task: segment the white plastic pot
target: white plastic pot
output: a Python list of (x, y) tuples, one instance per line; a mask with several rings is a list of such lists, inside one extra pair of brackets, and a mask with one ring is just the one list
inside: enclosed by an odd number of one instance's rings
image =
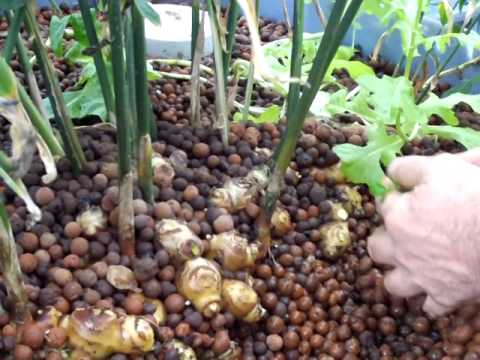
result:
[[(152, 4), (152, 6), (160, 16), (161, 21), (161, 25), (156, 25), (146, 20), (146, 27), (147, 55), (150, 59), (159, 58), (164, 58), (191, 59), (191, 31), (192, 33), (191, 18), (192, 14), (191, 7), (187, 6), (164, 4)], [(213, 51), (213, 43), (210, 22), (205, 12), (204, 25), (205, 40), (204, 45), (204, 55), (210, 55)]]

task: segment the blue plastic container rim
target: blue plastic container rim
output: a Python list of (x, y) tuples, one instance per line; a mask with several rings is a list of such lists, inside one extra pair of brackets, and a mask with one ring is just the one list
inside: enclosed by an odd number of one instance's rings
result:
[[(385, 31), (387, 27), (379, 22), (377, 18), (363, 14), (358, 20), (358, 29), (350, 30), (343, 42), (346, 45), (354, 45), (361, 48), (364, 55), (371, 54), (379, 38)], [(397, 64), (401, 59), (403, 52), (399, 46), (401, 42), (400, 36), (398, 32), (394, 32), (384, 40), (380, 53), (383, 58), (392, 63)], [(284, 21), (283, 0), (260, 0), (260, 15), (266, 18), (278, 21)], [(442, 26), (438, 17), (438, 1), (431, 5), (431, 13), (424, 17), (425, 31), (427, 35), (432, 35), (438, 33)], [(313, 4), (309, 4), (305, 12), (305, 31), (313, 33), (322, 31), (323, 30)], [(467, 62), (475, 56), (478, 56), (478, 52), (472, 52), (462, 48), (456, 54), (451, 60), (448, 67), (452, 67)], [(453, 75), (444, 80), (454, 86), (458, 84), (464, 79), (468, 79), (479, 74), (480, 66), (472, 66), (463, 72), (462, 77)], [(333, 0), (320, 0), (320, 3), (327, 16), (330, 11), (332, 6)], [(293, 14), (293, 10), (294, 0), (286, 0), (290, 18)], [(449, 49), (443, 54), (439, 56), (440, 62), (447, 57), (454, 45), (453, 42)], [(37, 0), (39, 6), (49, 6), (49, 0)], [(472, 93), (480, 93), (480, 83), (474, 86)], [(77, 0), (65, 0), (57, 2), (62, 2), (72, 5), (76, 4)], [(480, 24), (477, 24), (475, 31), (480, 32)], [(434, 68), (433, 62), (431, 62), (429, 67), (432, 71)], [(457, 19), (461, 19), (462, 14), (456, 14)], [(228, 0), (223, 0), (224, 5), (228, 3)], [(419, 60), (418, 58), (413, 67), (418, 64)]]

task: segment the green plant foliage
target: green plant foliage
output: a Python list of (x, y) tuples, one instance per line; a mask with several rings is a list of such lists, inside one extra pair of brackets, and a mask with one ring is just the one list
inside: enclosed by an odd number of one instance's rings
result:
[[(389, 26), (389, 32), (399, 31), (402, 41), (402, 46), (405, 52), (413, 45), (415, 49), (414, 56), (418, 55), (418, 46), (423, 45), (427, 51), (435, 45), (440, 52), (444, 52), (452, 40), (456, 39), (464, 46), (473, 46), (478, 48), (479, 44), (479, 36), (474, 31), (468, 34), (455, 32), (459, 30), (451, 26), (447, 26), (446, 32), (435, 36), (428, 37), (424, 36), (422, 24), (417, 24), (415, 16), (419, 5), (419, 0), (386, 0), (382, 1), (374, 0), (364, 0), (361, 11), (375, 16), (383, 23)], [(449, 13), (449, 9), (444, 4), (439, 6), (440, 16), (447, 25), (453, 15)], [(430, 1), (423, 1), (421, 10), (425, 13), (429, 12)], [(411, 44), (412, 38), (416, 43)], [(411, 37), (413, 32), (415, 32), (415, 36)]]
[[(265, 110), (261, 114), (257, 116), (249, 115), (248, 120), (254, 122), (258, 124), (269, 123), (277, 123), (281, 116), (281, 107), (277, 105), (272, 105), (264, 109)], [(233, 119), (234, 121), (239, 122), (243, 121), (243, 115), (240, 111), (234, 114)]]
[[(57, 57), (63, 57), (71, 63), (86, 63), (93, 62), (93, 59), (87, 53), (94, 51), (98, 51), (101, 49), (90, 49), (87, 35), (81, 14), (79, 13), (74, 13), (70, 15), (66, 15), (61, 18), (53, 15), (49, 30), (50, 46)], [(73, 42), (66, 48), (64, 48), (64, 36), (69, 27), (70, 27), (73, 32)], [(100, 34), (102, 30), (102, 23), (96, 19), (95, 10), (91, 9), (94, 20), (96, 21), (94, 22), (97, 34)]]
[(15, 10), (24, 6), (26, 2), (26, 0), (0, 0), (0, 11)]
[(145, 18), (149, 21), (154, 24), (159, 25), (161, 24), (161, 20), (159, 15), (151, 6), (147, 0), (134, 0), (134, 2), (139, 11), (142, 15)]
[(14, 100), (18, 100), (18, 95), (15, 76), (6, 62), (3, 57), (0, 57), (0, 79), (1, 77), (0, 86), (0, 99), (9, 100), (7, 101)]
[(54, 15), (51, 20), (49, 29), (50, 43), (51, 48), (55, 55), (59, 57), (63, 56), (64, 50), (64, 39), (63, 39), (66, 28), (70, 20), (70, 16), (65, 16), (61, 18)]
[[(480, 145), (480, 133), (471, 129), (455, 127), (459, 123), (452, 108), (461, 101), (467, 103), (476, 111), (480, 111), (480, 96), (460, 94), (454, 94), (441, 99), (432, 93), (422, 104), (416, 105), (413, 85), (404, 77), (393, 78), (386, 76), (379, 78), (372, 76), (365, 76), (358, 79), (360, 89), (356, 95), (352, 96), (345, 90), (341, 90), (332, 95), (326, 109), (330, 114), (334, 114), (347, 112), (358, 115), (364, 122), (367, 129), (368, 143), (365, 147), (348, 144), (337, 145), (334, 150), (342, 161), (342, 168), (346, 176), (353, 182), (367, 184), (371, 192), (376, 196), (382, 196), (387, 190), (383, 184), (384, 176), (382, 165), (386, 166), (393, 160), (400, 149), (407, 141), (424, 136), (436, 136), (457, 141), (469, 149)], [(439, 116), (449, 125), (429, 126), (429, 118), (433, 115)]]
[[(291, 62), (291, 51), (292, 43), (290, 39), (286, 38), (268, 43), (262, 46), (265, 56), (266, 61), (273, 75), (277, 78), (289, 78)], [(363, 75), (373, 75), (374, 72), (372, 68), (360, 61), (351, 60), (355, 52), (353, 48), (344, 46), (340, 46), (329, 68), (325, 81), (331, 83), (334, 79), (331, 72), (336, 69), (345, 68), (354, 80)], [(305, 33), (302, 48), (302, 77), (301, 81), (305, 82), (312, 67), (315, 56), (323, 35), (323, 33), (319, 33), (311, 34)], [(286, 96), (288, 91), (289, 83), (272, 83), (267, 80), (257, 78), (257, 80), (262, 86), (272, 88), (280, 94)], [(247, 75), (249, 62), (239, 59), (234, 65), (235, 69), (244, 77)]]

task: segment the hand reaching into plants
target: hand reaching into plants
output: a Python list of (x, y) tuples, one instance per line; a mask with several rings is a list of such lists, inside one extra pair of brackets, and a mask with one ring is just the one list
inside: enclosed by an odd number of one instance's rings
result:
[(457, 155), (444, 154), (433, 157), (410, 156), (397, 159), (391, 165), (388, 170), (389, 177), (407, 191), (389, 193), (379, 205), (385, 226), (376, 230), (369, 239), (368, 250), (374, 261), (394, 266), (394, 269), (385, 276), (385, 286), (388, 291), (397, 296), (408, 297), (426, 293), (427, 297), (423, 306), (424, 310), (432, 316), (439, 316), (454, 310), (457, 306), (476, 300), (480, 293), (480, 152), (476, 150)]

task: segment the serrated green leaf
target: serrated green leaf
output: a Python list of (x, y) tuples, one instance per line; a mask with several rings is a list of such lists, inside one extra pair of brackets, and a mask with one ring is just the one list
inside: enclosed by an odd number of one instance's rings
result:
[(371, 67), (364, 63), (360, 61), (345, 60), (339, 59), (335, 59), (337, 60), (333, 60), (330, 66), (331, 69), (339, 69), (343, 68), (347, 70), (351, 78), (355, 80), (363, 76), (368, 75), (375, 75), (374, 71)]
[(427, 114), (427, 116), (436, 115), (440, 116), (447, 124), (455, 126), (458, 125), (458, 120), (455, 114), (452, 109), (456, 103), (452, 105), (449, 100), (442, 99), (432, 93), (427, 100), (417, 106)]
[(159, 15), (151, 6), (148, 2), (147, 0), (134, 0), (135, 4), (142, 15), (145, 18), (152, 23), (156, 25), (161, 25), (161, 20)]
[(15, 10), (24, 6), (26, 2), (26, 0), (0, 0), (0, 11)]
[(469, 128), (455, 127), (446, 125), (444, 126), (427, 126), (425, 130), (425, 134), (435, 135), (441, 138), (445, 139), (454, 140), (464, 145), (466, 149), (471, 149), (475, 148), (480, 147), (480, 132)]
[(49, 31), (50, 42), (51, 48), (54, 53), (58, 58), (63, 56), (64, 43), (64, 39), (63, 39), (66, 27), (67, 27), (70, 20), (70, 16), (68, 15), (61, 18), (54, 15), (51, 20)]
[(352, 182), (358, 184), (364, 184), (368, 185), (370, 192), (375, 196), (382, 196), (388, 191), (383, 183), (385, 175), (381, 165), (388, 166), (400, 151), (404, 141), (397, 135), (388, 135), (384, 129), (376, 127), (369, 130), (369, 140), (367, 145), (363, 147), (350, 144), (344, 144), (335, 146), (333, 150), (341, 160), (341, 169), (344, 175)]

